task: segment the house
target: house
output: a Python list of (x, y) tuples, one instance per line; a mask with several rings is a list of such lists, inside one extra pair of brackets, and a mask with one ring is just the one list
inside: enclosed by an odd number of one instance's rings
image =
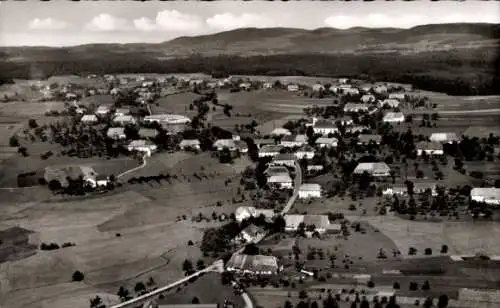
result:
[(370, 130), (370, 128), (366, 126), (361, 126), (357, 125), (355, 126), (349, 127), (346, 129), (346, 133), (352, 134), (357, 133), (362, 133), (366, 131)]
[(342, 84), (346, 84), (347, 83), (349, 79), (347, 78), (339, 78), (338, 81), (338, 83)]
[(433, 196), (437, 196), (438, 195), (437, 190), (437, 185), (436, 183), (422, 182), (418, 182), (413, 184), (413, 192), (416, 194), (424, 194), (428, 192)]
[(285, 222), (285, 231), (294, 232), (298, 230), (300, 225), (303, 224), (306, 230), (312, 233), (310, 230), (312, 229), (316, 232), (321, 233), (319, 234), (325, 233), (328, 231), (330, 223), (327, 215), (305, 215), (291, 214), (284, 216)]
[(403, 113), (401, 112), (389, 112), (385, 114), (383, 118), (383, 122), (388, 123), (401, 123), (405, 121), (405, 117)]
[(400, 102), (396, 99), (386, 99), (382, 101), (380, 101), (379, 100), (378, 105), (380, 108), (384, 107), (393, 108), (397, 108), (399, 106)]
[(274, 139), (268, 138), (266, 139), (256, 139), (254, 140), (254, 144), (260, 149), (262, 146), (267, 145), (275, 145), (275, 143)]
[(402, 196), (406, 196), (408, 192), (406, 186), (396, 186), (392, 187), (388, 187), (384, 190), (382, 191), (382, 195), (387, 196), (391, 196), (395, 195)]
[(444, 154), (443, 147), (442, 143), (438, 142), (431, 142), (421, 141), (423, 142), (419, 142), (415, 145), (417, 150), (417, 155), (422, 157), (423, 153), (424, 153), (428, 155), (442, 155)]
[(200, 150), (200, 141), (197, 139), (184, 139), (180, 142), (179, 147), (183, 150), (189, 150), (187, 149), (194, 150)]
[(284, 166), (274, 165), (270, 166), (262, 173), (264, 174), (269, 177), (269, 176), (281, 174), (289, 174), (289, 173), (288, 169)]
[(158, 136), (159, 133), (158, 130), (149, 128), (140, 128), (138, 132), (138, 135), (143, 139), (152, 139)]
[(395, 99), (400, 101), (404, 101), (406, 98), (406, 94), (404, 93), (390, 93), (388, 98), (391, 99)]
[(125, 129), (122, 127), (112, 127), (108, 129), (106, 134), (108, 138), (117, 140), (126, 139)]
[(342, 86), (339, 89), (341, 90), (343, 94), (348, 94), (355, 95), (359, 94), (359, 89), (350, 87), (346, 87)]
[(264, 157), (270, 157), (278, 155), (282, 149), (284, 149), (285, 148), (281, 145), (264, 145), (259, 149), (258, 156), (259, 158)]
[(75, 110), (75, 113), (79, 115), (83, 115), (86, 111), (86, 109), (81, 107), (77, 107)]
[(109, 178), (107, 176), (100, 174), (98, 174), (95, 178), (96, 183), (96, 187), (106, 187), (108, 184)]
[(234, 142), (238, 151), (241, 153), (248, 153), (248, 144), (243, 140), (234, 140)]
[(294, 154), (288, 153), (280, 153), (272, 158), (271, 164), (274, 166), (283, 166), (294, 167), (296, 158)]
[(383, 85), (380, 85), (375, 87), (374, 86), (373, 90), (375, 93), (382, 94), (387, 92), (388, 91), (387, 87)]
[(336, 126), (332, 121), (326, 120), (317, 120), (315, 124), (313, 126), (313, 130), (315, 134), (327, 135), (332, 134), (338, 132), (338, 128)]
[(338, 139), (333, 137), (330, 138), (326, 137), (319, 137), (315, 142), (316, 146), (317, 146), (320, 148), (326, 147), (328, 148), (333, 147), (337, 147), (338, 143)]
[(382, 140), (382, 136), (381, 135), (371, 134), (360, 134), (358, 137), (358, 144), (361, 145), (366, 145), (371, 143), (376, 144), (380, 144)]
[(298, 197), (301, 199), (316, 198), (320, 198), (321, 196), (321, 186), (318, 184), (309, 183), (305, 183), (300, 186), (298, 193)]
[(371, 94), (367, 94), (363, 95), (360, 99), (361, 102), (366, 104), (367, 103), (371, 103), (375, 102), (376, 98)]
[(353, 119), (350, 117), (344, 116), (346, 117), (342, 117), (336, 120), (336, 122), (340, 123), (340, 125), (346, 126), (350, 125), (354, 123)]
[(80, 121), (83, 123), (88, 124), (94, 124), (98, 122), (98, 119), (96, 115), (92, 114), (86, 114), (88, 115), (83, 115)]
[(313, 127), (315, 124), (317, 120), (317, 118), (315, 117), (311, 117), (313, 118), (307, 118), (305, 122), (305, 126), (308, 127)]
[(429, 138), (430, 141), (444, 143), (448, 143), (459, 142), (460, 140), (457, 135), (456, 133), (450, 132), (446, 132), (442, 133), (432, 133), (430, 137)]
[(390, 169), (388, 165), (386, 163), (382, 162), (369, 162), (365, 163), (359, 163), (353, 172), (354, 174), (358, 174), (358, 175), (363, 173), (366, 172), (372, 176), (377, 177), (389, 176), (390, 174)]
[(117, 108), (114, 114), (116, 116), (122, 116), (129, 115), (130, 113), (130, 108)]
[(81, 178), (83, 179), (84, 183), (92, 187), (97, 187), (97, 182), (96, 178), (98, 175), (91, 166), (79, 165), (77, 166), (49, 167), (45, 168), (44, 179), (48, 182), (53, 180), (57, 180), (61, 185), (61, 187), (68, 187), (69, 184), (68, 179), (75, 180)]
[(245, 243), (252, 243), (257, 242), (263, 238), (266, 234), (266, 232), (264, 229), (253, 224), (251, 224), (242, 230), (238, 236), (237, 240), (242, 242)]
[(369, 110), (370, 106), (369, 104), (357, 103), (346, 103), (344, 107), (343, 111), (347, 113), (350, 112), (358, 112), (362, 111), (366, 112)]
[(247, 82), (243, 82), (245, 83), (241, 83), (239, 86), (239, 88), (243, 90), (244, 91), (249, 91), (251, 88), (251, 84)]
[(308, 139), (306, 135), (286, 135), (288, 136), (284, 136), (279, 143), (285, 147), (297, 147), (307, 144), (307, 139)]
[(295, 84), (291, 84), (287, 86), (287, 90), (291, 92), (295, 92), (299, 91), (299, 86)]
[(275, 187), (279, 189), (289, 189), (293, 188), (293, 181), (289, 175), (285, 174), (281, 174), (279, 175), (274, 175), (269, 177), (267, 181), (267, 184), (272, 187)]
[(134, 124), (136, 123), (136, 121), (134, 117), (130, 115), (125, 115), (121, 116), (117, 116), (114, 118), (113, 119), (113, 123), (121, 125), (125, 125)]
[(111, 109), (112, 108), (108, 105), (100, 105), (96, 110), (95, 114), (98, 116), (104, 116), (110, 113)]
[(266, 82), (262, 84), (262, 88), (265, 89), (272, 89), (273, 87), (273, 83), (269, 82)]
[(214, 142), (213, 147), (214, 148), (218, 151), (222, 151), (224, 148), (228, 148), (229, 150), (234, 151), (237, 149), (235, 141), (232, 139), (219, 139)]
[(279, 273), (281, 269), (277, 258), (273, 256), (257, 255), (233, 254), (226, 264), (226, 270), (230, 272), (234, 272), (244, 274), (269, 275), (275, 275)]
[(271, 135), (276, 136), (284, 136), (291, 135), (291, 133), (288, 129), (282, 128), (275, 128), (271, 133)]
[(144, 122), (147, 123), (172, 124), (186, 124), (190, 123), (191, 120), (185, 116), (173, 114), (158, 114), (156, 115), (151, 115), (144, 117)]
[(139, 140), (135, 140), (130, 143), (127, 147), (128, 151), (133, 152), (131, 151), (144, 152), (148, 155), (151, 155), (151, 153), (156, 151), (157, 149), (157, 145), (147, 140), (141, 139)]
[(486, 187), (482, 188), (473, 188), (470, 193), (471, 200), (477, 202), (483, 203), (483, 202), (489, 205), (500, 205), (500, 188)]
[(307, 168), (308, 175), (309, 174), (314, 174), (318, 172), (321, 172), (324, 168), (324, 166), (320, 164), (308, 163)]
[(304, 145), (300, 148), (294, 153), (296, 158), (299, 159), (304, 159), (302, 158), (311, 159), (314, 157), (315, 153), (315, 152), (314, 148), (307, 144), (305, 145)]
[(251, 217), (258, 217), (262, 214), (266, 219), (267, 220), (272, 220), (272, 219), (275, 215), (274, 211), (271, 209), (257, 209), (254, 207), (245, 206), (241, 206), (236, 209), (235, 214), (235, 218), (237, 222), (242, 222), (242, 221), (250, 218)]
[(315, 92), (320, 92), (325, 90), (325, 87), (322, 85), (318, 83), (312, 86), (312, 91)]

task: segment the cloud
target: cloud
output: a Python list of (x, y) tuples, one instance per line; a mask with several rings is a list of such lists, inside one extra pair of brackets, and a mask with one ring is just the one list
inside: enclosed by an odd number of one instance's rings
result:
[(203, 22), (201, 18), (195, 15), (193, 15), (182, 13), (176, 10), (165, 10), (158, 13), (154, 21), (149, 18), (143, 17), (139, 19), (135, 19), (133, 22), (136, 29), (142, 31), (151, 31), (158, 30), (180, 32), (193, 32), (198, 30), (203, 29)]
[(358, 20), (357, 18), (350, 16), (340, 15), (336, 15), (338, 16), (331, 16), (327, 18), (324, 20), (324, 24), (329, 27), (337, 28), (341, 29), (345, 29), (357, 26), (359, 25), (361, 20)]
[(32, 20), (31, 20), (28, 25), (29, 29), (34, 30), (60, 30), (66, 28), (68, 25), (68, 23), (64, 21), (52, 19), (53, 18), (47, 18), (43, 19), (36, 18)]
[(128, 22), (124, 19), (113, 16), (109, 14), (100, 14), (94, 17), (90, 22), (85, 25), (85, 29), (92, 31), (115, 31), (124, 30), (128, 28)]
[(275, 22), (271, 19), (263, 16), (254, 14), (244, 13), (238, 16), (230, 13), (226, 13), (222, 14), (217, 14), (207, 19), (206, 22), (209, 27), (218, 30), (230, 30), (238, 28), (249, 27), (263, 28), (276, 26)]

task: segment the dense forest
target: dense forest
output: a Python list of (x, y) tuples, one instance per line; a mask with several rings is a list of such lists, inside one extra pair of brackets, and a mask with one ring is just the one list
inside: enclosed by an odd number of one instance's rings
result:
[(12, 79), (43, 79), (54, 75), (95, 73), (100, 74), (125, 73), (187, 73), (202, 72), (210, 74), (216, 73), (220, 75), (232, 74), (277, 76), (284, 75), (361, 78), (376, 81), (385, 81), (409, 83), (420, 89), (447, 93), (451, 95), (487, 95), (500, 94), (499, 59), (492, 49), (480, 49), (475, 51), (459, 50), (452, 52), (430, 52), (411, 54), (324, 55), (318, 54), (258, 56), (243, 57), (231, 56), (206, 57), (195, 55), (180, 59), (160, 60), (156, 57), (142, 53), (106, 54), (73, 59), (63, 58), (59, 60), (23, 62), (0, 61), (0, 82), (7, 82)]

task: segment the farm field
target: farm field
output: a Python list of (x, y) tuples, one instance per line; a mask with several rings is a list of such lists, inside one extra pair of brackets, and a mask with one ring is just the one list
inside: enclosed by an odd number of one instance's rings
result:
[(196, 109), (192, 110), (189, 110), (189, 106), (193, 101), (195, 99), (200, 97), (200, 95), (191, 92), (182, 93), (174, 94), (158, 99), (155, 103), (150, 105), (152, 113), (155, 114), (172, 113), (185, 115), (189, 117), (192, 117), (197, 114)]
[(0, 114), (6, 114), (16, 116), (27, 117), (32, 116), (43, 115), (47, 111), (55, 110), (56, 111), (61, 111), (65, 109), (64, 102), (57, 101), (45, 102), (22, 102), (12, 102), (4, 103), (0, 104)]

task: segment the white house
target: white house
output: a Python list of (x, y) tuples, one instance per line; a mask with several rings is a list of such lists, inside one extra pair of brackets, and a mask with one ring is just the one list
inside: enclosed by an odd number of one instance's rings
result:
[(326, 120), (317, 120), (313, 127), (313, 130), (315, 134), (319, 134), (324, 135), (335, 134), (333, 133), (338, 132), (338, 128), (336, 126), (332, 121)]
[(396, 99), (386, 99), (382, 101), (380, 101), (378, 102), (378, 106), (382, 108), (383, 107), (393, 108), (397, 108), (400, 104), (400, 102)]
[(342, 84), (346, 84), (347, 83), (349, 79), (347, 78), (339, 78), (338, 81), (338, 83)]
[(489, 205), (500, 205), (500, 188), (489, 187), (485, 188), (473, 188), (470, 193), (471, 200), (474, 201), (483, 203), (483, 202)]
[(148, 155), (149, 155), (157, 150), (157, 145), (147, 140), (140, 139), (142, 140), (135, 140), (130, 143), (127, 148), (129, 152), (130, 151), (144, 152)]
[(307, 136), (305, 135), (286, 135), (288, 136), (284, 136), (279, 143), (285, 147), (296, 147), (301, 146), (305, 144), (307, 144)]
[(113, 119), (113, 123), (122, 125), (135, 124), (136, 122), (135, 118), (133, 116), (129, 115), (124, 115), (122, 116), (117, 116), (114, 118)]
[(376, 98), (371, 94), (366, 94), (362, 96), (360, 100), (363, 103), (371, 103), (375, 102)]
[(324, 169), (323, 165), (320, 164), (308, 163), (307, 168), (307, 172), (310, 174), (317, 173), (315, 172), (320, 172)]
[(368, 111), (370, 107), (370, 105), (369, 104), (355, 103), (346, 103), (344, 107), (344, 112), (353, 112)]
[(107, 176), (100, 174), (99, 174), (95, 177), (96, 183), (96, 187), (106, 187), (108, 184), (109, 180)]
[(233, 254), (226, 264), (226, 270), (230, 272), (235, 272), (244, 274), (265, 275), (275, 275), (279, 273), (282, 268), (279, 264), (278, 260), (275, 256), (258, 255)]
[(370, 129), (370, 128), (366, 126), (356, 125), (357, 126), (347, 127), (346, 129), (346, 133), (352, 134), (357, 133), (357, 132), (362, 133)]
[(98, 119), (96, 115), (90, 114), (86, 114), (88, 115), (83, 115), (81, 119), (81, 122), (87, 124), (94, 124), (98, 122)]
[(333, 147), (337, 147), (338, 143), (338, 139), (333, 137), (332, 138), (324, 137), (319, 137), (315, 142), (316, 146), (320, 148), (326, 147), (328, 148)]
[(190, 122), (191, 120), (187, 117), (181, 115), (171, 114), (159, 114), (155, 115), (151, 115), (144, 117), (144, 122), (149, 123), (153, 123), (155, 122), (161, 124), (186, 124)]
[(380, 85), (373, 88), (373, 90), (374, 92), (379, 94), (386, 93), (388, 89), (387, 88), (387, 87), (383, 85)]
[(458, 142), (460, 140), (455, 132), (444, 132), (442, 133), (432, 133), (430, 137), (429, 136), (429, 140), (433, 142), (448, 143)]
[(396, 186), (392, 187), (388, 187), (382, 191), (382, 195), (387, 196), (391, 196), (395, 195), (402, 196), (406, 196), (407, 194), (407, 187), (405, 186)]
[(400, 93), (390, 93), (388, 98), (390, 99), (394, 99), (402, 101), (406, 99), (406, 94), (404, 93), (398, 92)]
[(300, 186), (298, 193), (298, 197), (301, 199), (316, 198), (320, 198), (321, 196), (321, 186), (318, 184), (309, 183), (305, 183)]
[(273, 83), (269, 82), (266, 82), (262, 84), (263, 89), (272, 89), (273, 87)]
[(291, 92), (295, 92), (299, 91), (299, 86), (295, 84), (291, 84), (287, 86), (287, 90)]
[(240, 232), (239, 237), (240, 240), (245, 243), (251, 243), (256, 242), (260, 240), (266, 235), (266, 231), (264, 229), (253, 224), (251, 224), (245, 228)]
[(324, 215), (303, 215), (292, 214), (284, 216), (285, 222), (285, 231), (292, 232), (297, 231), (300, 225), (303, 224), (307, 232), (308, 228), (313, 228), (317, 232), (321, 234), (326, 232), (329, 228), (330, 223), (328, 219), (328, 216)]
[(275, 215), (274, 210), (270, 209), (256, 209), (255, 207), (245, 206), (241, 206), (236, 209), (235, 214), (235, 218), (237, 222), (242, 222), (242, 221), (250, 218), (251, 217), (258, 217), (262, 214), (266, 219), (267, 220), (272, 220), (272, 219)]
[(295, 155), (294, 155), (290, 153), (280, 153), (272, 158), (271, 164), (274, 166), (285, 166), (294, 167), (296, 158)]
[(283, 128), (275, 128), (271, 133), (271, 135), (276, 136), (285, 136), (293, 134), (287, 129)]
[(401, 123), (405, 121), (405, 117), (403, 113), (401, 112), (389, 112), (385, 114), (383, 118), (383, 122), (388, 123)]
[(365, 172), (365, 171), (369, 174), (375, 177), (378, 177), (389, 176), (391, 171), (389, 167), (386, 163), (382, 162), (376, 162), (374, 163), (359, 163), (353, 172), (355, 174), (361, 174)]
[(126, 139), (126, 136), (125, 131), (123, 127), (112, 127), (110, 128), (109, 128), (106, 134), (108, 138), (117, 140)]
[(326, 90), (324, 89), (326, 88), (322, 85), (318, 83), (312, 86), (312, 91), (314, 92), (318, 92)]
[(356, 95), (359, 94), (359, 89), (355, 88), (346, 88), (341, 86), (340, 88), (343, 93), (346, 94)]
[(260, 148), (258, 153), (258, 157), (272, 157), (278, 155), (282, 149), (284, 149), (285, 148), (281, 145), (265, 145)]
[(233, 151), (237, 149), (236, 145), (235, 140), (231, 139), (219, 139), (214, 142), (213, 147), (214, 148), (218, 151), (222, 151), (224, 148), (228, 148), (229, 150)]
[(108, 105), (100, 105), (96, 110), (95, 114), (99, 116), (104, 116), (108, 114), (111, 110), (110, 106)]
[(274, 175), (268, 178), (267, 183), (268, 185), (282, 189), (292, 189), (293, 187), (293, 181), (289, 175), (281, 174), (279, 175)]
[(200, 150), (200, 141), (197, 139), (184, 139), (180, 142), (179, 147), (183, 150), (191, 149), (196, 150)]
[(315, 152), (314, 148), (309, 145), (304, 145), (295, 152), (294, 154), (297, 159), (301, 159), (305, 158), (307, 159), (311, 159), (314, 157), (315, 153)]
[(428, 155), (442, 155), (444, 154), (443, 147), (442, 143), (436, 142), (428, 142), (422, 141), (424, 142), (419, 142), (416, 144), (417, 154), (419, 156), (423, 155), (424, 152)]
[(243, 82), (245, 83), (241, 83), (239, 86), (239, 88), (245, 91), (249, 91), (251, 88), (251, 84), (247, 82)]
[(256, 139), (255, 138), (254, 143), (259, 149), (261, 148), (265, 145), (275, 145), (275, 143), (274, 139), (268, 138), (266, 139)]
[(343, 117), (342, 117), (336, 120), (336, 122), (340, 123), (340, 125), (347, 126), (353, 124), (354, 122), (352, 118), (353, 117), (345, 116)]

